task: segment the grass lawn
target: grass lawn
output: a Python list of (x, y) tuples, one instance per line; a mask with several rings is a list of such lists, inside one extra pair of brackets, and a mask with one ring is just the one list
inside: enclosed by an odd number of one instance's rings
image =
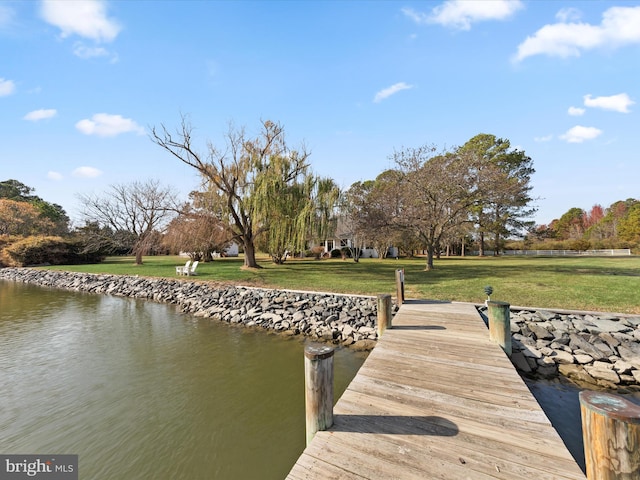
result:
[[(358, 263), (348, 260), (334, 259), (318, 261), (310, 259), (290, 259), (283, 265), (274, 265), (266, 257), (258, 259), (262, 269), (242, 269), (243, 258), (223, 258), (207, 263), (200, 263), (197, 270), (198, 276), (190, 278), (202, 281), (231, 282), (251, 286), (373, 295), (389, 293), (395, 296), (395, 269), (405, 268), (405, 290), (407, 298), (447, 300), (480, 303), (485, 300), (484, 285), (490, 285), (495, 289), (491, 299), (506, 301), (515, 306), (521, 306), (640, 314), (640, 257), (581, 257), (577, 258), (555, 257), (464, 257), (454, 257), (435, 260), (435, 270), (426, 272), (424, 258), (400, 259), (363, 259)], [(132, 257), (109, 257), (103, 264), (47, 267), (54, 269), (98, 273), (127, 274), (158, 277), (179, 278), (175, 274), (175, 266), (184, 264), (186, 259), (175, 256), (145, 257), (143, 266), (136, 266)]]

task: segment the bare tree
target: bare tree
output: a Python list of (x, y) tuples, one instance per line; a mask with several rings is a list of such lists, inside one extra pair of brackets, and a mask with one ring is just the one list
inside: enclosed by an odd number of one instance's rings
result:
[(297, 150), (290, 150), (286, 144), (283, 126), (268, 120), (262, 122), (262, 130), (256, 138), (248, 138), (244, 130), (230, 125), (226, 135), (224, 148), (220, 148), (209, 142), (206, 156), (200, 155), (193, 143), (191, 126), (183, 115), (180, 126), (174, 135), (162, 125), (160, 129), (152, 128), (151, 140), (184, 163), (196, 169), (200, 174), (211, 196), (228, 218), (235, 240), (242, 244), (244, 249), (244, 267), (259, 268), (256, 259), (256, 237), (270, 228), (267, 213), (274, 193), (271, 187), (275, 185), (290, 185), (309, 168), (306, 162), (309, 154), (304, 146)]
[(429, 145), (417, 148), (408, 148), (394, 153), (393, 157), (402, 174), (399, 180), (400, 190), (402, 197), (398, 216), (394, 222), (408, 234), (416, 237), (427, 250), (426, 271), (434, 268), (433, 259), (446, 235), (468, 220), (469, 208), (477, 201), (469, 164), (460, 156), (450, 153), (434, 155), (435, 149)]
[(126, 232), (133, 236), (133, 245), (132, 252), (135, 256), (136, 265), (142, 264), (142, 256), (148, 251), (154, 238), (154, 233), (162, 232), (175, 213), (176, 195), (170, 188), (161, 186), (157, 180), (149, 180), (145, 182), (134, 182), (127, 184), (112, 185), (108, 191), (102, 195), (80, 195), (79, 199), (82, 204), (82, 215), (87, 223), (93, 223), (103, 227), (107, 227), (116, 232)]

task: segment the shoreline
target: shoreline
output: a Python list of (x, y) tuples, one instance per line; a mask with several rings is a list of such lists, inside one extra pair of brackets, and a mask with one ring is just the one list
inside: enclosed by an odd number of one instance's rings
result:
[(217, 321), (270, 331), (287, 336), (303, 335), (314, 340), (346, 346), (356, 350), (370, 351), (375, 345), (377, 334), (376, 328), (377, 306), (375, 297), (322, 293), (289, 291), (221, 284), (175, 279), (144, 277), (125, 275), (95, 274), (7, 267), (0, 269), (0, 280), (5, 280), (73, 291), (134, 298), (175, 305), (184, 313)]
[[(371, 351), (377, 342), (377, 298), (369, 296), (271, 289), (175, 279), (103, 274), (95, 274), (7, 267), (0, 269), (0, 279), (74, 291), (121, 296), (177, 305), (183, 313), (236, 325), (274, 332), (286, 336), (302, 335), (316, 341), (345, 346), (356, 350)], [(626, 392), (640, 392), (640, 316), (610, 313), (536, 309), (511, 306), (510, 313), (513, 352), (510, 360), (521, 376), (531, 379), (550, 379), (563, 377), (580, 387), (598, 388)], [(476, 304), (480, 316), (487, 322), (486, 307)], [(393, 304), (394, 314), (398, 307)]]

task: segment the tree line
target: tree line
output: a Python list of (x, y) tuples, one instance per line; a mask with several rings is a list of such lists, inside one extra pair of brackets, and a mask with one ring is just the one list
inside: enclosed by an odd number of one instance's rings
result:
[(530, 231), (524, 239), (508, 245), (513, 248), (591, 250), (624, 248), (637, 249), (640, 245), (640, 200), (630, 198), (612, 203), (609, 207), (604, 208), (599, 204), (594, 205), (587, 211), (577, 207), (571, 208), (558, 219), (554, 219), (550, 224), (538, 225)]
[[(532, 190), (533, 160), (520, 149), (512, 148), (509, 141), (489, 134), (478, 134), (461, 146), (443, 151), (432, 145), (396, 149), (390, 156), (394, 166), (371, 180), (357, 182), (342, 192), (333, 179), (316, 175), (309, 166), (310, 153), (304, 144), (290, 146), (282, 124), (262, 120), (258, 134), (252, 135), (231, 123), (221, 142), (193, 138), (194, 129), (184, 115), (176, 128), (153, 127), (150, 138), (160, 149), (199, 173), (200, 185), (181, 203), (176, 192), (154, 180), (115, 185), (101, 194), (79, 196), (83, 225), (64, 233), (80, 240), (85, 255), (134, 254), (139, 264), (144, 254), (185, 252), (195, 259), (212, 261), (215, 252), (222, 252), (233, 241), (244, 251), (244, 267), (259, 268), (255, 252), (267, 252), (274, 263), (282, 263), (292, 255), (302, 255), (328, 238), (340, 239), (356, 262), (363, 247), (374, 247), (383, 258), (391, 245), (405, 255), (425, 253), (427, 270), (433, 268), (434, 259), (443, 253), (463, 255), (470, 249), (499, 251), (551, 240), (582, 240), (624, 238), (637, 242), (638, 207), (635, 201), (587, 213), (572, 211), (548, 226), (536, 226), (531, 219), (536, 210)], [(45, 223), (29, 232), (12, 226), (23, 213), (0, 211), (4, 235), (26, 235), (47, 232), (43, 203), (25, 185), (16, 201), (0, 190), (0, 201), (30, 202)], [(68, 218), (62, 209), (52, 206), (63, 223), (68, 227)]]

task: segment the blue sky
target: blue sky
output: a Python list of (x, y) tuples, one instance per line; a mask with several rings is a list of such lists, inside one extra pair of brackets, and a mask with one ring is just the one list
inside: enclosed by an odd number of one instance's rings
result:
[(315, 173), (333, 178), (345, 189), (355, 181), (372, 179), (390, 166), (394, 150), (428, 144), (450, 149), (483, 132), (507, 139), (534, 159), (533, 195), (539, 198), (536, 223), (548, 223), (574, 206), (587, 210), (597, 203), (606, 207), (616, 200), (640, 197), (640, 103), (640, 1), (320, 1), (36, 1), (0, 1), (0, 180), (14, 178), (32, 187), (43, 199), (62, 205), (74, 219), (79, 212), (78, 194), (103, 193), (110, 185), (154, 178), (173, 187), (184, 196), (199, 185), (197, 174), (152, 143), (148, 135), (151, 126), (177, 127), (182, 113), (189, 116), (203, 153), (207, 142), (221, 143), (230, 121), (257, 134), (261, 118), (283, 123), (291, 147), (304, 142), (312, 153), (310, 161)]

